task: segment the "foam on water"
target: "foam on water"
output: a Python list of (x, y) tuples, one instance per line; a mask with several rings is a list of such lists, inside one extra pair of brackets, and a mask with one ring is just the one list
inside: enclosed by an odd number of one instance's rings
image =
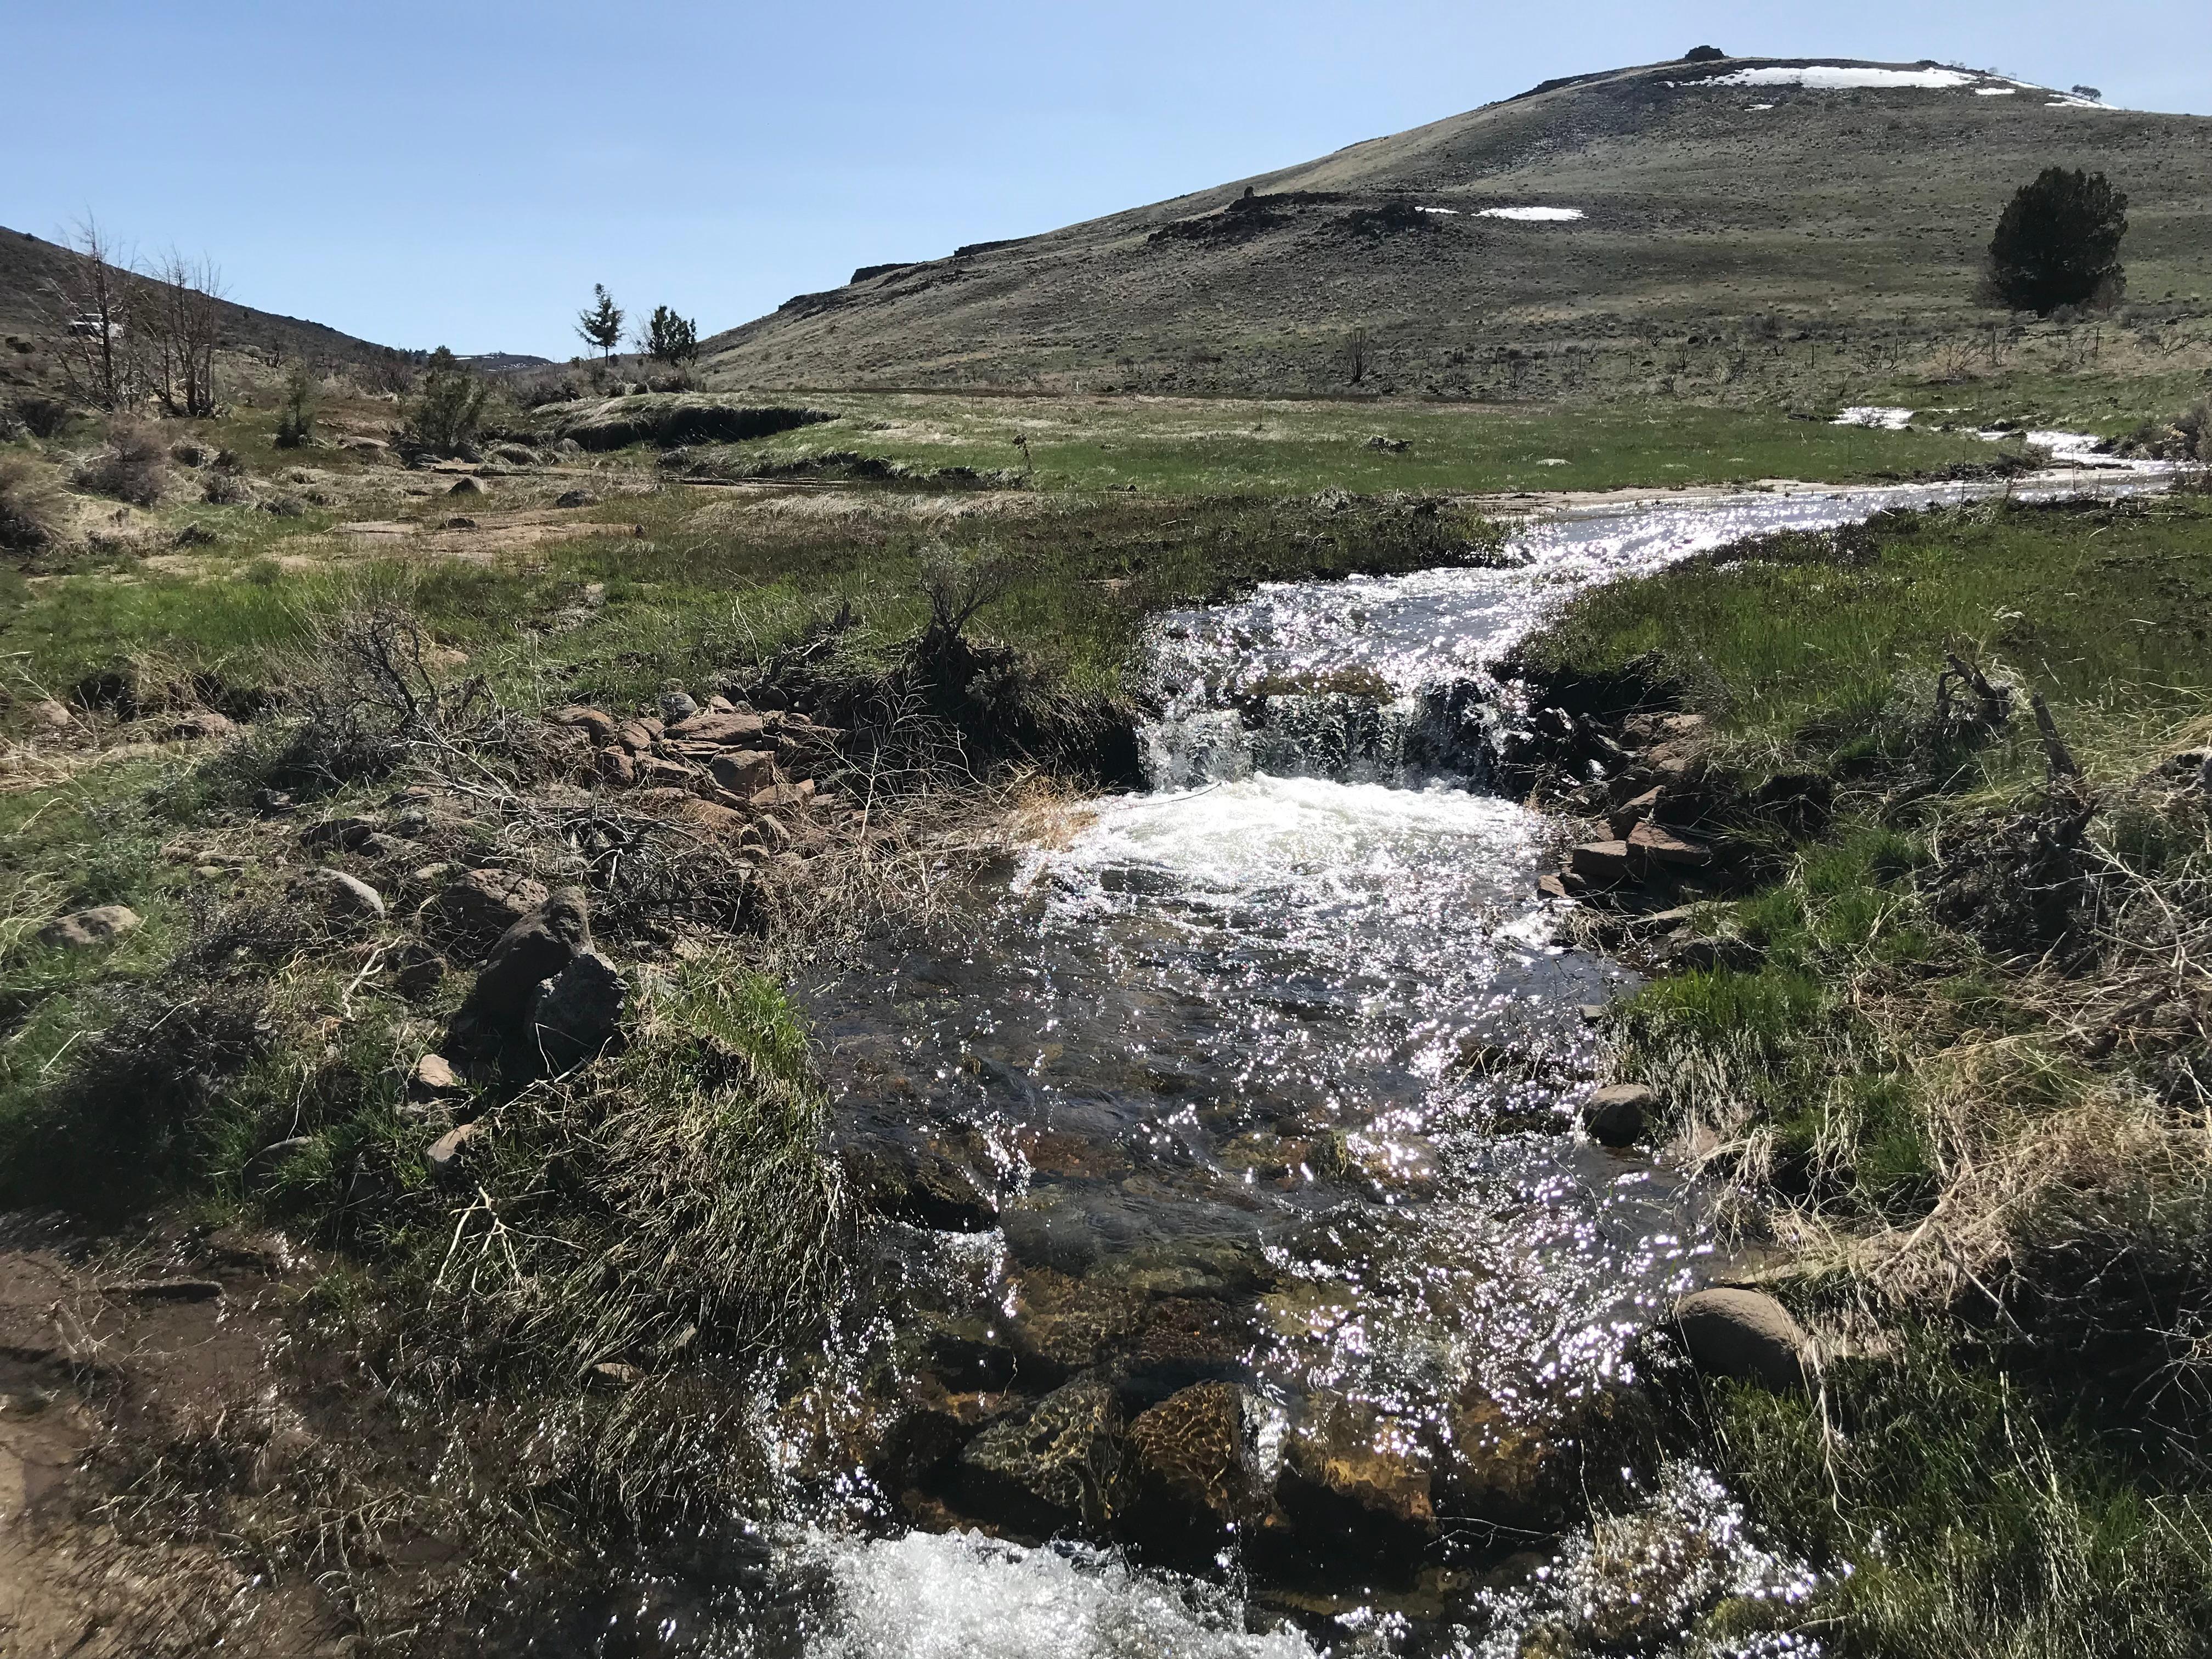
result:
[(1215, 1587), (1165, 1574), (1133, 1572), (1112, 1553), (1066, 1544), (1030, 1549), (967, 1533), (866, 1540), (817, 1534), (810, 1548), (827, 1567), (835, 1589), (835, 1626), (808, 1647), (808, 1659), (1314, 1659), (1317, 1650), (1290, 1626), (1258, 1635), (1245, 1631), (1241, 1601)]

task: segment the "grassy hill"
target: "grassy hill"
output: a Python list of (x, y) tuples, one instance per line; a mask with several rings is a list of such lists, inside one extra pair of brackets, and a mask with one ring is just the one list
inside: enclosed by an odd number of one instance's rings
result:
[[(757, 387), (912, 386), (1477, 397), (1666, 395), (1693, 388), (1787, 393), (1821, 377), (1825, 356), (1867, 352), (1898, 368), (1972, 350), (1993, 315), (1974, 304), (1978, 264), (2000, 207), (2017, 184), (2053, 162), (2104, 169), (2132, 198), (2126, 257), (2136, 314), (2159, 323), (2199, 313), (2212, 296), (2212, 119), (2114, 109), (1990, 75), (1835, 60), (1730, 60), (1654, 65), (1583, 76), (1286, 169), (1025, 239), (964, 248), (943, 259), (866, 269), (842, 289), (806, 295), (706, 343), (712, 383)], [(1789, 82), (1817, 64), (1877, 74), (1815, 77), (1942, 82), (1828, 88)], [(1486, 217), (1491, 209), (1578, 210), (1579, 219)]]

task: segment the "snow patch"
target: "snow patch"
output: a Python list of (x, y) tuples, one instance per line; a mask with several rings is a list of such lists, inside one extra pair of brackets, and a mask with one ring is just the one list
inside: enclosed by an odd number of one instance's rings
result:
[(1791, 86), (1825, 90), (1869, 88), (1949, 89), (1972, 85), (1978, 77), (1967, 72), (1948, 69), (1899, 70), (1839, 65), (1814, 65), (1803, 67), (1772, 67), (1749, 69), (1691, 84), (1700, 86), (1733, 86), (1746, 87)]
[(1771, 103), (1759, 103), (1747, 106), (1747, 110), (1754, 112), (1770, 111), (1778, 106)]
[(1425, 206), (1416, 207), (1416, 211), (1420, 213), (1450, 216), (1459, 216), (1461, 210), (1449, 208)]
[(1582, 209), (1532, 206), (1528, 207), (1499, 207), (1480, 210), (1478, 216), (1520, 222), (1559, 222), (1581, 220), (1586, 216)]
[(1975, 95), (1986, 97), (2006, 96), (2015, 96), (2020, 88), (2014, 87), (2001, 87), (1983, 86), (1973, 88)]
[(1844, 410), (1831, 424), (1872, 428), (1899, 432), (1906, 428), (1915, 411), (1911, 409), (1881, 406), (1852, 406)]

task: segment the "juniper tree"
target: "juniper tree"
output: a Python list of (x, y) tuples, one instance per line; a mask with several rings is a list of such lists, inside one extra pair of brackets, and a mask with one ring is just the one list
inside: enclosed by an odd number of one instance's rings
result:
[(2124, 271), (2117, 254), (2127, 228), (2127, 196), (2113, 189), (2104, 174), (2052, 167), (2018, 190), (2004, 210), (1989, 249), (1989, 285), (1994, 298), (2011, 308), (2047, 314), (2059, 307), (2117, 299), (2124, 285)]
[(669, 306), (659, 305), (653, 310), (642, 343), (648, 356), (655, 361), (675, 366), (692, 361), (698, 356), (698, 343), (695, 322), (679, 316)]

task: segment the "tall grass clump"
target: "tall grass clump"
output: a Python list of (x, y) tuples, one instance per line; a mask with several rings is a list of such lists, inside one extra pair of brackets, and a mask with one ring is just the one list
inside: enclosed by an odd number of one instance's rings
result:
[(0, 550), (18, 554), (36, 554), (50, 550), (66, 538), (70, 522), (66, 495), (49, 469), (24, 456), (0, 456)]
[(73, 480), (79, 489), (142, 507), (153, 507), (160, 502), (167, 483), (168, 459), (167, 447), (151, 423), (120, 418), (110, 424), (106, 442), (78, 465)]

